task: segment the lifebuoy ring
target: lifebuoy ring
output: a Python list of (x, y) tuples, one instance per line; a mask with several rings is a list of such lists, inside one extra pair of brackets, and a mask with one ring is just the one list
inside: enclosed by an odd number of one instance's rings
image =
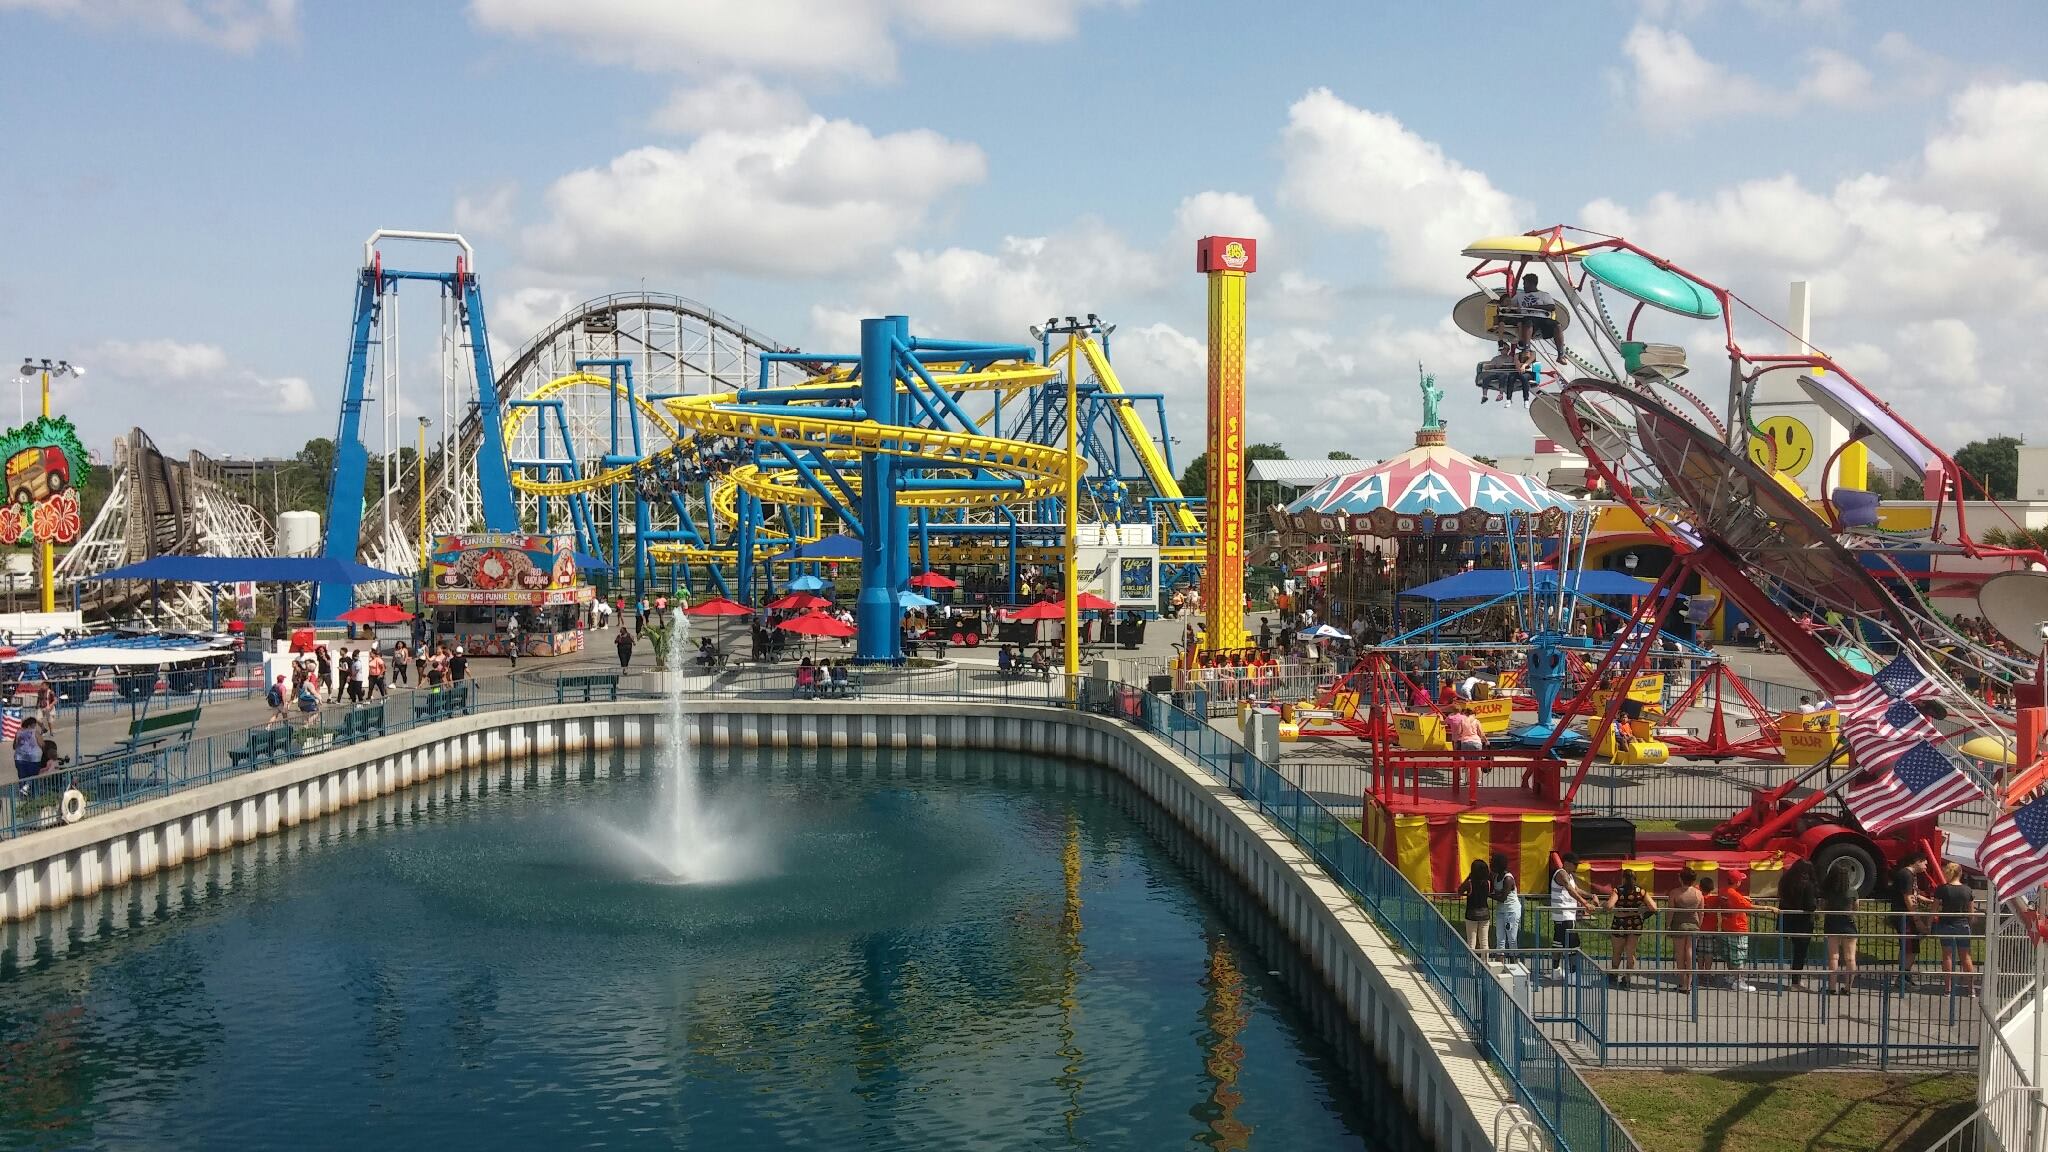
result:
[(76, 824), (85, 817), (87, 799), (82, 792), (72, 787), (63, 793), (60, 801), (59, 814), (64, 824)]

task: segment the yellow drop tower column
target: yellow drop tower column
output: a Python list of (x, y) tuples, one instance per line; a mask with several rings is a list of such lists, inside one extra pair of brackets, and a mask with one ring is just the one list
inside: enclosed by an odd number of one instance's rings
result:
[(1207, 548), (1203, 587), (1206, 628), (1205, 650), (1217, 653), (1245, 646), (1244, 615), (1244, 366), (1246, 322), (1246, 278), (1256, 268), (1256, 241), (1252, 238), (1209, 236), (1198, 241), (1197, 270), (1208, 277), (1207, 460)]

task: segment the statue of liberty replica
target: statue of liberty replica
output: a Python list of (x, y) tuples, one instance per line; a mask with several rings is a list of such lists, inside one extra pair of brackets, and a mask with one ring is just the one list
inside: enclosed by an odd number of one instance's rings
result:
[(1420, 431), (1441, 432), (1444, 428), (1440, 415), (1438, 406), (1446, 393), (1437, 385), (1434, 375), (1425, 372), (1422, 364), (1418, 362), (1419, 385), (1423, 400), (1423, 417)]

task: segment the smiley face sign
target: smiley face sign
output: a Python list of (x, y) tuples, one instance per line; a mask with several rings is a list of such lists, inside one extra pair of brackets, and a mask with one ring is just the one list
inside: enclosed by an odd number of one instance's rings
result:
[(1795, 417), (1781, 415), (1767, 418), (1758, 425), (1759, 435), (1753, 436), (1748, 445), (1748, 455), (1753, 463), (1767, 470), (1774, 468), (1791, 476), (1798, 476), (1813, 458), (1815, 445), (1812, 433), (1805, 424)]

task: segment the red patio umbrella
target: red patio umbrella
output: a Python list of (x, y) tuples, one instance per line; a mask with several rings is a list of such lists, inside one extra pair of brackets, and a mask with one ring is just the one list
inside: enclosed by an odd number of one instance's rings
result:
[(354, 608), (339, 615), (338, 619), (344, 622), (362, 624), (392, 624), (401, 623), (415, 619), (413, 614), (395, 605), (383, 604), (371, 604)]
[(1079, 610), (1096, 611), (1114, 611), (1116, 607), (1113, 603), (1095, 594), (1083, 592), (1077, 596), (1076, 605)]
[(726, 597), (714, 597), (685, 609), (683, 614), (691, 616), (716, 617), (750, 615), (752, 610)]
[(1065, 608), (1062, 603), (1054, 601), (1040, 601), (1015, 610), (1008, 616), (1011, 621), (1040, 621), (1065, 618)]
[(910, 586), (915, 588), (952, 589), (958, 587), (958, 581), (939, 573), (927, 571), (911, 577), (908, 582)]
[(808, 593), (793, 593), (766, 605), (772, 611), (812, 610), (831, 606), (830, 600)]
[(822, 612), (814, 611), (780, 622), (776, 627), (796, 634), (816, 637), (849, 638), (857, 634), (856, 628)]

